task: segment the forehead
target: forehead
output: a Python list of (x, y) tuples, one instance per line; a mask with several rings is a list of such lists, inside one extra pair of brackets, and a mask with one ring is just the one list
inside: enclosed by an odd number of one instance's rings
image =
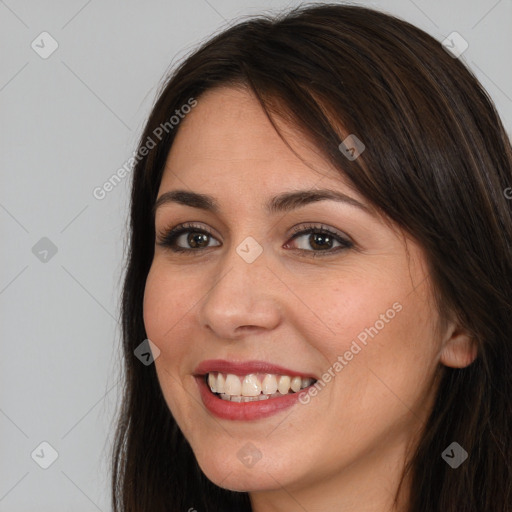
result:
[(316, 186), (321, 180), (321, 185), (347, 189), (343, 175), (322, 157), (310, 140), (296, 127), (291, 126), (275, 116), (273, 119), (286, 141), (279, 136), (254, 94), (246, 89), (230, 87), (220, 87), (207, 91), (197, 99), (198, 104), (181, 122), (167, 161), (162, 181), (162, 188), (167, 188), (180, 179), (190, 186), (202, 184), (213, 186), (228, 182), (239, 187), (257, 187), (266, 186), (276, 189), (288, 185), (296, 187), (300, 184), (304, 186)]

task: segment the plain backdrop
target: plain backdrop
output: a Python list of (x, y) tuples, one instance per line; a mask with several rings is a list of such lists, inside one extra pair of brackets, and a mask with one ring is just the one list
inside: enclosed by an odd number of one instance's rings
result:
[[(0, 200), (0, 339), (0, 512), (111, 511), (108, 457), (111, 448), (114, 414), (119, 401), (120, 364), (118, 310), (121, 287), (130, 175), (100, 200), (92, 194), (131, 157), (158, 88), (168, 70), (206, 38), (241, 16), (290, 7), (300, 2), (245, 0), (128, 1), (112, 0), (32, 1), (0, 0), (0, 88), (1, 122), (0, 145), (1, 171)], [(386, 0), (357, 2), (393, 13), (419, 26), (441, 41), (455, 30), (470, 44), (461, 57), (483, 83), (498, 107), (508, 131), (512, 133), (512, 0)]]

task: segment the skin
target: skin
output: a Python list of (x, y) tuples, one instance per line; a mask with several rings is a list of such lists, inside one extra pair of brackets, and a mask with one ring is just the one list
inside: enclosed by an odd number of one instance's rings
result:
[[(166, 402), (192, 448), (204, 473), (217, 485), (232, 490), (249, 491), (254, 511), (363, 512), (404, 510), (403, 503), (393, 510), (392, 504), (408, 449), (413, 446), (432, 406), (440, 365), (466, 367), (477, 355), (468, 335), (452, 320), (438, 333), (439, 317), (433, 305), (432, 290), (422, 249), (377, 213), (295, 128), (275, 119), (289, 143), (315, 170), (296, 157), (275, 131), (252, 93), (240, 88), (224, 87), (207, 91), (181, 123), (166, 164), (158, 195), (171, 190), (181, 189), (213, 195), (221, 208), (218, 214), (173, 202), (158, 207), (155, 219), (157, 243), (145, 290), (144, 320), (148, 337), (162, 351), (154, 363)], [(307, 405), (300, 404), (267, 418), (248, 421), (217, 419), (203, 406), (193, 374), (196, 366), (205, 359), (262, 360), (321, 377), (350, 347), (359, 334), (376, 323), (397, 302), (403, 308), (348, 362)], [(269, 198), (286, 191), (328, 188), (344, 193), (369, 207), (370, 211), (333, 200), (315, 202), (286, 213), (269, 214), (262, 207)], [(183, 222), (191, 222), (214, 233), (205, 243), (208, 248), (180, 254), (158, 244), (158, 234)], [(317, 257), (308, 233), (292, 240), (294, 226), (308, 227), (320, 224), (351, 238), (356, 246), (336, 252), (338, 243)], [(238, 245), (250, 235), (264, 250), (253, 263), (248, 263), (235, 252)], [(262, 458), (252, 467), (245, 466), (236, 454), (242, 448), (258, 451)], [(185, 234), (178, 245), (191, 249)]]

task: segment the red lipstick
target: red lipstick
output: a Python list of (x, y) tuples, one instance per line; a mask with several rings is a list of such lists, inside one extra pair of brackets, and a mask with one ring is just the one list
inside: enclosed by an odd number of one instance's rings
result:
[(213, 372), (242, 376), (250, 374), (262, 374), (266, 373), (280, 375), (296, 376), (312, 378), (316, 381), (316, 377), (312, 374), (294, 370), (262, 361), (233, 362), (224, 360), (207, 360), (200, 363), (195, 370), (195, 375), (202, 401), (207, 410), (216, 417), (224, 419), (244, 421), (249, 421), (268, 417), (295, 405), (298, 401), (301, 394), (308, 391), (309, 387), (302, 389), (297, 392), (263, 400), (247, 402), (233, 402), (221, 399), (218, 395), (212, 392), (206, 382), (206, 374)]
[(234, 362), (218, 359), (216, 360), (205, 360), (198, 365), (195, 370), (195, 374), (199, 376), (203, 376), (208, 373), (212, 372), (229, 373), (242, 376), (253, 373), (264, 373), (284, 375), (307, 377), (315, 379), (317, 378), (311, 373), (294, 370), (262, 361), (255, 360), (243, 362)]

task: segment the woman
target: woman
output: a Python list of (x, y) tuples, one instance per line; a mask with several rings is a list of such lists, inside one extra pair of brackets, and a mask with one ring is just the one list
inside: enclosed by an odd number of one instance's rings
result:
[(126, 384), (113, 458), (113, 502), (115, 511), (297, 511), (502, 512), (511, 510), (512, 226), (511, 203), (503, 193), (512, 183), (512, 148), (491, 101), (472, 74), (428, 35), (400, 19), (358, 6), (323, 5), (298, 9), (276, 19), (256, 18), (225, 30), (188, 57), (171, 77), (153, 108), (140, 143), (133, 179), (129, 255), (123, 297), (123, 326)]

